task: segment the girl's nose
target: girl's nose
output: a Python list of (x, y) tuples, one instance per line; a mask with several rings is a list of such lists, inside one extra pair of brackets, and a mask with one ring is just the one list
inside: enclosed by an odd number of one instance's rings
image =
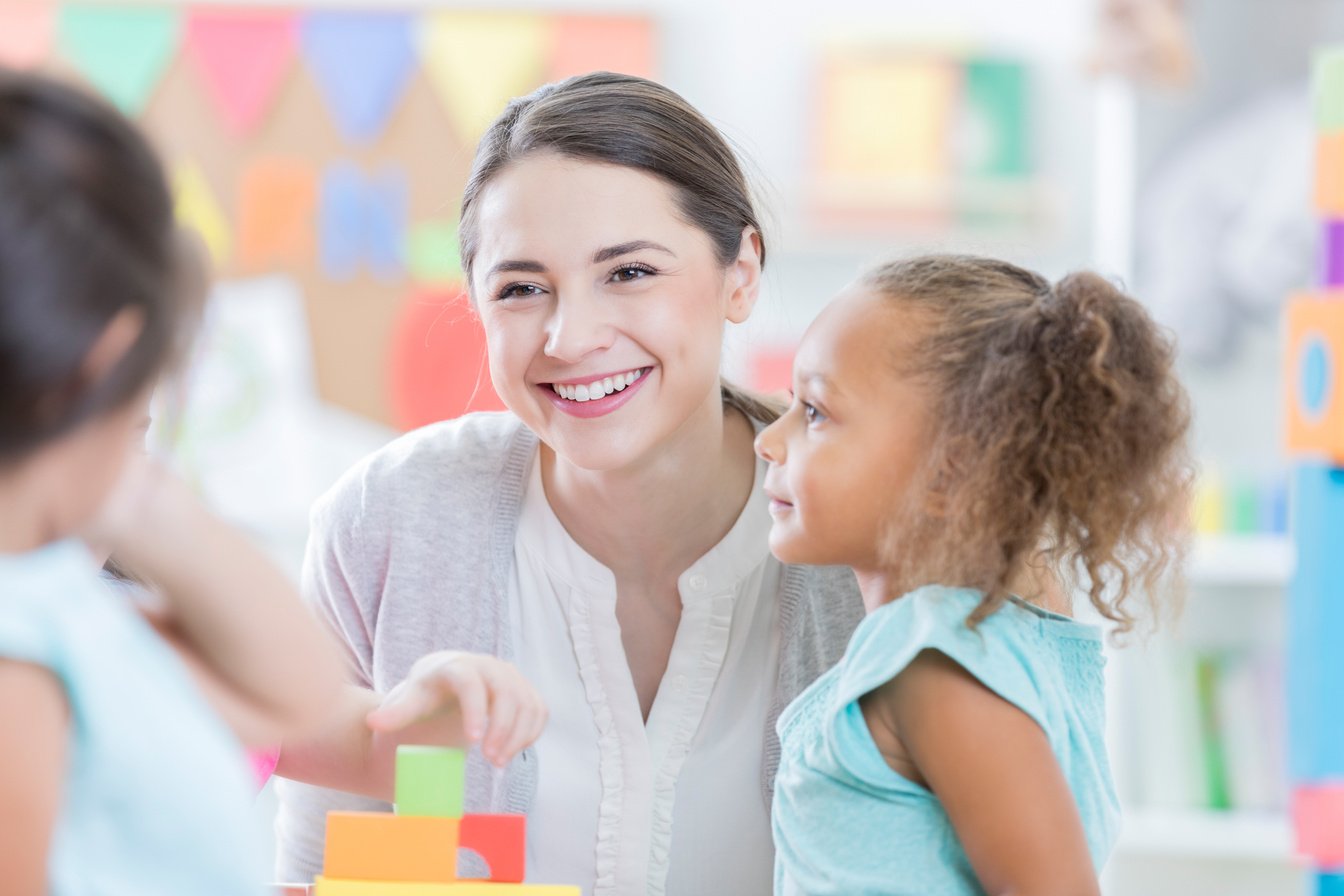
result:
[(782, 416), (763, 430), (754, 441), (754, 447), (758, 456), (770, 463), (780, 463), (783, 459), (783, 441), (780, 436), (781, 425), (783, 421)]

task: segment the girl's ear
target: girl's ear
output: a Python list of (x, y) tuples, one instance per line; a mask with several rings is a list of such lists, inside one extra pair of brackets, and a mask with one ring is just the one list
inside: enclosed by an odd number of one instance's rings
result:
[(759, 232), (750, 225), (743, 230), (738, 257), (731, 264), (728, 271), (730, 293), (728, 297), (727, 318), (731, 323), (742, 323), (749, 318), (758, 297), (762, 273), (761, 254), (762, 241)]
[(144, 314), (140, 308), (126, 307), (116, 313), (96, 339), (86, 355), (80, 369), (80, 379), (89, 384), (100, 382), (120, 362), (139, 337), (144, 327)]

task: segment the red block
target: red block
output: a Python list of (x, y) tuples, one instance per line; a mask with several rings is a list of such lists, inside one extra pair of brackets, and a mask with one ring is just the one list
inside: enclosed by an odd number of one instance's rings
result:
[(480, 855), (490, 868), (490, 881), (506, 883), (522, 883), (525, 871), (525, 816), (512, 814), (464, 814), (460, 820), (459, 835), (459, 847), (470, 849)]
[(1314, 866), (1321, 869), (1344, 869), (1344, 782), (1314, 784), (1300, 785), (1294, 790), (1292, 810), (1298, 853), (1311, 859)]

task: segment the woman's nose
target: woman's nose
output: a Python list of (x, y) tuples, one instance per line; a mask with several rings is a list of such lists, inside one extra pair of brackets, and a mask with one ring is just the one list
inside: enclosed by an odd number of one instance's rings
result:
[(595, 351), (609, 347), (613, 342), (614, 329), (606, 318), (602, 302), (595, 298), (572, 294), (557, 299), (547, 326), (546, 355), (571, 364), (578, 361)]

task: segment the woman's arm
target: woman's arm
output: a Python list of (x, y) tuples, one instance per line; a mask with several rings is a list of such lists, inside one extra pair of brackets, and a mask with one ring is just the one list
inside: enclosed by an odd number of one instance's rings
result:
[(1100, 889), (1075, 801), (1043, 730), (1027, 714), (989, 690), (960, 665), (940, 652), (925, 650), (893, 680), (860, 701), (868, 724), (882, 752), (904, 754), (912, 767), (897, 769), (932, 790), (944, 807), (984, 889), (994, 896), (1098, 896)]
[(0, 817), (0, 876), (5, 893), (15, 896), (44, 896), (47, 892), (48, 855), (62, 793), (69, 723), (68, 707), (62, 686), (49, 672), (31, 664), (0, 660), (0, 717), (8, 721), (0, 726)]
[(279, 775), (312, 784), (390, 801), (393, 797), (396, 746), (406, 743), (464, 746), (479, 743), (486, 758), (502, 767), (541, 734), (548, 714), (537, 692), (512, 665), (489, 656), (443, 650), (423, 657), (412, 668), (406, 680), (382, 699), (371, 690), (352, 685), (345, 688), (327, 725), (316, 737), (284, 744), (276, 770)]

